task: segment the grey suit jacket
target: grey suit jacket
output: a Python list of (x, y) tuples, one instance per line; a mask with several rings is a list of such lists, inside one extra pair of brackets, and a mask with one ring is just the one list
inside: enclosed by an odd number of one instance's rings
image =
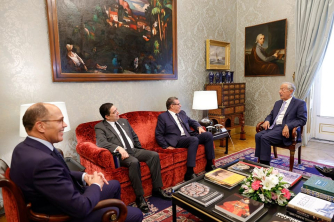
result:
[[(114, 151), (118, 146), (123, 147), (122, 140), (112, 126), (105, 120), (104, 120), (99, 123), (95, 125), (96, 141), (97, 146), (99, 147), (108, 149), (109, 151), (113, 153)], [(121, 126), (132, 141), (134, 145), (134, 148), (138, 148), (140, 149), (142, 148), (137, 135), (133, 130), (128, 121), (125, 119), (120, 118), (117, 122)]]

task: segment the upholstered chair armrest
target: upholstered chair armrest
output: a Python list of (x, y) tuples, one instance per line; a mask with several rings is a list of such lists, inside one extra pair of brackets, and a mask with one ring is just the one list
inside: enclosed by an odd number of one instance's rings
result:
[(102, 220), (102, 222), (106, 222), (113, 221), (121, 222), (125, 221), (127, 214), (127, 208), (123, 201), (116, 199), (108, 199), (100, 201), (94, 208), (93, 211), (101, 209), (108, 207), (117, 207), (119, 210), (119, 216), (117, 221), (117, 214), (116, 210), (112, 209), (110, 209), (106, 212), (104, 214)]
[(299, 127), (300, 129), (300, 126), (296, 126), (298, 127), (293, 128), (291, 137), (293, 142), (297, 142), (297, 134), (298, 136), (297, 131)]
[(256, 132), (260, 132), (260, 131), (264, 130), (264, 127), (263, 129), (262, 124), (265, 122), (263, 121), (259, 122), (256, 126)]
[(78, 144), (77, 143), (76, 149), (79, 155), (89, 160), (95, 164), (102, 167), (111, 169), (115, 169), (115, 165), (114, 163), (113, 156), (109, 150), (104, 148), (97, 147), (95, 143), (89, 142), (82, 142)]

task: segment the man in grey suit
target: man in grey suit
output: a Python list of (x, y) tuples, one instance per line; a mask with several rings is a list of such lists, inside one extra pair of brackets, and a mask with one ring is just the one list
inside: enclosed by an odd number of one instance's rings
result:
[(129, 169), (129, 177), (136, 195), (136, 205), (146, 214), (149, 210), (148, 206), (143, 196), (144, 194), (141, 181), (140, 161), (146, 162), (150, 170), (152, 177), (152, 184), (153, 188), (152, 195), (167, 199), (171, 199), (171, 196), (167, 195), (161, 188), (163, 185), (161, 177), (161, 169), (159, 155), (153, 151), (142, 149), (138, 137), (126, 119), (119, 118), (119, 113), (116, 107), (111, 103), (106, 103), (101, 105), (100, 109), (100, 113), (104, 120), (95, 125), (96, 139), (97, 146), (108, 149), (111, 153), (118, 152), (121, 154), (121, 158), (120, 162), (121, 166), (128, 167)]

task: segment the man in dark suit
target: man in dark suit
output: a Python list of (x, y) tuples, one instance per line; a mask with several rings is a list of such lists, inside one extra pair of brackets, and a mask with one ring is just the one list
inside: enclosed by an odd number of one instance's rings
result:
[[(258, 133), (255, 136), (256, 145), (255, 156), (259, 158), (261, 163), (268, 165), (270, 164), (271, 150), (271, 144), (279, 144), (283, 143), (287, 146), (292, 143), (290, 136), (294, 127), (301, 126), (305, 126), (307, 119), (307, 111), (306, 104), (304, 101), (294, 98), (293, 96), (295, 89), (294, 84), (288, 82), (284, 82), (280, 87), (279, 93), (281, 100), (277, 101), (274, 105), (273, 109), (270, 114), (266, 117), (265, 121), (262, 126), (265, 130)], [(301, 140), (299, 132), (299, 136), (298, 140)]]
[[(23, 124), (27, 132), (28, 136), (25, 140), (16, 146), (13, 152), (11, 164), (10, 177), (21, 189), (27, 203), (32, 203), (32, 207), (35, 212), (49, 214), (65, 214), (71, 216), (73, 221), (83, 222), (100, 221), (106, 208), (92, 212), (92, 210), (100, 200), (115, 198), (120, 198), (120, 185), (118, 181), (106, 181), (102, 173), (95, 172), (91, 175), (80, 172), (70, 171), (58, 151), (53, 147), (53, 143), (59, 142), (63, 140), (63, 133), (64, 129), (67, 125), (63, 120), (63, 116), (59, 108), (51, 104), (37, 103), (28, 108), (23, 117)], [(143, 215), (137, 208), (128, 207), (127, 221), (142, 221)]]
[[(186, 181), (196, 177), (192, 168), (195, 167), (197, 150), (199, 144), (204, 144), (205, 148), (207, 163), (205, 170), (208, 171), (215, 169), (215, 167), (212, 162), (215, 157), (213, 145), (213, 137), (211, 133), (205, 131), (198, 122), (188, 117), (185, 112), (181, 109), (181, 105), (177, 97), (170, 97), (166, 102), (167, 111), (159, 115), (155, 133), (156, 139), (158, 143), (162, 148), (167, 149), (184, 148), (188, 148), (187, 157), (187, 171), (184, 178)], [(191, 127), (197, 131), (193, 131), (189, 128)]]
[(150, 170), (152, 177), (152, 184), (153, 188), (152, 195), (167, 199), (171, 199), (171, 196), (167, 195), (161, 188), (163, 185), (161, 175), (161, 169), (159, 155), (153, 151), (142, 149), (137, 134), (135, 133), (127, 120), (119, 118), (119, 113), (116, 107), (111, 103), (106, 103), (100, 106), (100, 113), (104, 120), (95, 125), (96, 139), (97, 146), (108, 149), (111, 152), (119, 152), (121, 155), (120, 165), (129, 168), (129, 177), (136, 195), (136, 205), (146, 214), (149, 210), (148, 206), (143, 196), (144, 193), (141, 181), (140, 161), (146, 162)]

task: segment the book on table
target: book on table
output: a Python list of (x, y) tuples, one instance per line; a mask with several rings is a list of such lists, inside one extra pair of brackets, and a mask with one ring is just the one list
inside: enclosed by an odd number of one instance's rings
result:
[(236, 219), (244, 222), (248, 220), (258, 212), (264, 207), (264, 204), (260, 202), (251, 199), (243, 196), (237, 193), (235, 193), (219, 202), (215, 205), (215, 209), (221, 213), (221, 215), (227, 218), (234, 218)]
[[(262, 167), (257, 165), (256, 165), (240, 161), (239, 162), (229, 167), (228, 166), (228, 170), (233, 172), (241, 174), (247, 176), (251, 175), (255, 167), (260, 168)], [(290, 184), (290, 186), (292, 186), (302, 178), (302, 175), (297, 173), (292, 172), (277, 168), (273, 168), (276, 169), (280, 173), (284, 176), (283, 177), (282, 181)]]
[(325, 194), (317, 191), (312, 190), (302, 187), (301, 188), (301, 192), (315, 197), (326, 200), (332, 202), (334, 202), (334, 197), (330, 195)]
[(275, 213), (277, 214), (274, 214), (270, 220), (270, 222), (302, 222), (302, 221), (297, 219), (293, 217), (291, 217), (287, 215), (283, 214), (279, 212)]
[(219, 168), (205, 174), (205, 178), (215, 183), (229, 186), (231, 187), (237, 184), (238, 184), (246, 178), (245, 176), (223, 169)]
[(303, 184), (303, 188), (319, 192), (333, 197), (334, 195), (334, 181), (328, 178), (313, 175)]
[(219, 192), (215, 189), (200, 183), (196, 182), (192, 182), (180, 188), (178, 192), (179, 193), (192, 200), (206, 207), (207, 206), (220, 199), (223, 197), (223, 193)]
[(261, 166), (258, 166), (244, 162), (240, 161), (239, 162), (234, 164), (227, 168), (230, 171), (247, 176), (251, 175), (251, 172), (252, 174), (254, 168), (257, 167), (259, 168)]
[(294, 213), (289, 215), (291, 215), (295, 214), (314, 221), (315, 218), (318, 218), (318, 220), (328, 221), (330, 222), (333, 217), (334, 213), (334, 203), (318, 198), (302, 193), (298, 193), (288, 204), (286, 208), (287, 212), (289, 212)]
[(204, 177), (204, 180), (209, 181), (211, 183), (213, 183), (218, 185), (227, 189), (231, 189), (237, 186), (238, 184), (238, 183), (231, 186), (227, 185), (228, 184), (223, 184), (219, 182), (214, 181)]

